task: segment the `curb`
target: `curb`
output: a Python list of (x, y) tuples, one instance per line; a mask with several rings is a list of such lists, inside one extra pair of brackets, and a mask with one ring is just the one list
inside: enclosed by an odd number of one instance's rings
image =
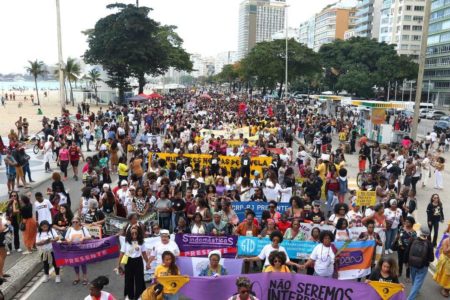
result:
[(38, 253), (34, 253), (28, 255), (22, 259), (12, 267), (8, 270), (8, 274), (12, 276), (2, 285), (2, 291), (4, 295), (6, 300), (11, 299), (35, 276), (42, 269), (42, 265), (39, 259)]

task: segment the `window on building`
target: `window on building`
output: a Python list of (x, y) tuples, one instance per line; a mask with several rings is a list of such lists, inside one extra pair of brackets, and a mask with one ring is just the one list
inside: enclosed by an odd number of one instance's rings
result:
[(406, 21), (411, 21), (412, 17), (411, 15), (404, 15), (403, 20)]
[(414, 11), (424, 11), (424, 6), (414, 6)]
[(403, 25), (403, 30), (411, 30), (411, 26), (409, 25)]
[(422, 26), (414, 25), (412, 27), (413, 32), (414, 31), (422, 31)]
[(413, 16), (413, 21), (415, 21), (422, 22), (423, 20), (423, 16)]
[(419, 35), (413, 35), (412, 38), (413, 41), (420, 41), (421, 40), (421, 36)]
[(409, 35), (402, 35), (402, 36), (401, 40), (404, 41), (409, 41), (410, 37)]
[(406, 6), (406, 11), (411, 11), (411, 8), (413, 8), (409, 5)]

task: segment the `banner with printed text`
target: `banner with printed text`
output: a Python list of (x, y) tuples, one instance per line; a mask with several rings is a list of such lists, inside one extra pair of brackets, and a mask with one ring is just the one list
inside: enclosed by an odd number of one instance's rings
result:
[(58, 243), (56, 242), (52, 243), (55, 260), (57, 266), (78, 266), (93, 263), (118, 257), (119, 255), (120, 245), (117, 236), (113, 236), (106, 238), (86, 241), (82, 243), (74, 243), (70, 244), (66, 243)]
[[(269, 204), (265, 202), (261, 202), (251, 201), (249, 202), (232, 202), (232, 208), (235, 212), (239, 218), (240, 222), (241, 221), (245, 219), (245, 211), (246, 209), (250, 209), (254, 212), (255, 212), (257, 218), (261, 218), (263, 210), (269, 210), (268, 206)], [(289, 208), (290, 207), (289, 203), (278, 203), (277, 206), (277, 211), (281, 213), (282, 213), (286, 212)]]
[[(252, 291), (259, 300), (286, 300), (290, 299), (301, 300), (334, 299), (357, 300), (363, 299), (378, 300), (382, 299), (381, 297), (373, 287), (365, 283), (361, 283), (354, 281), (346, 281), (306, 275), (289, 273), (280, 273), (273, 272), (269, 273), (246, 274), (245, 276), (252, 282)], [(189, 282), (178, 292), (189, 299), (204, 300), (218, 299), (216, 300), (228, 299), (236, 293), (236, 276), (222, 276), (217, 278), (205, 277), (191, 277)], [(406, 300), (405, 292), (400, 289), (389, 300)]]
[(232, 258), (236, 257), (237, 251), (237, 244), (238, 236), (219, 236), (205, 235), (183, 234), (176, 234), (175, 240), (180, 250), (180, 256), (197, 257), (207, 257), (210, 251), (214, 250), (218, 250), (222, 253), (222, 257)]
[[(209, 264), (209, 259), (206, 257), (178, 257), (176, 263), (180, 270), (180, 274), (191, 276), (195, 276), (195, 277), (199, 276), (202, 271), (208, 268)], [(219, 263), (219, 264), (225, 268), (227, 275), (240, 275), (242, 272), (243, 259), (222, 258)]]
[[(257, 171), (263, 174), (263, 170), (268, 168), (272, 162), (272, 157), (255, 156), (250, 158), (250, 171)], [(237, 169), (241, 168), (241, 157), (237, 156), (226, 156), (220, 155), (219, 158), (220, 162), (219, 163), (220, 167), (226, 168), (229, 174), (232, 169)], [(183, 156), (190, 159), (191, 165), (193, 167), (197, 164), (202, 168), (210, 166), (212, 157), (212, 155), (208, 154), (183, 154)], [(157, 153), (158, 159), (164, 159), (168, 164), (172, 163), (176, 164), (176, 160), (179, 154), (173, 153)], [(149, 154), (149, 160), (152, 161), (152, 154)]]

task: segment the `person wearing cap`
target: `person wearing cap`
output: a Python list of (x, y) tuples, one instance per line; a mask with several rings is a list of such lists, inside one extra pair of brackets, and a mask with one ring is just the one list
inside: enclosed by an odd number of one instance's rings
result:
[(82, 215), (83, 221), (83, 225), (88, 227), (93, 226), (98, 226), (102, 227), (104, 225), (105, 221), (105, 216), (103, 212), (99, 209), (98, 208), (98, 203), (96, 199), (89, 199), (88, 201), (88, 205), (89, 209), (86, 214)]
[(385, 208), (384, 213), (386, 220), (386, 224), (389, 224), (386, 229), (386, 233), (385, 252), (388, 254), (392, 254), (393, 252), (391, 248), (394, 241), (397, 235), (399, 226), (403, 221), (402, 210), (397, 207), (398, 203), (396, 199), (391, 199), (389, 202), (389, 208)]
[(322, 226), (325, 222), (325, 218), (324, 214), (321, 210), (320, 205), (321, 207), (321, 203), (320, 200), (315, 200), (317, 201), (313, 201), (313, 209), (311, 210), (304, 210), (303, 213), (303, 217), (306, 223), (321, 224)]
[(208, 255), (209, 263), (207, 267), (201, 270), (199, 276), (211, 276), (216, 277), (226, 275), (228, 275), (227, 269), (223, 267), (220, 263), (221, 257), (221, 252), (217, 250), (212, 250)]
[(170, 234), (169, 230), (163, 229), (161, 229), (159, 233), (160, 235), (160, 241), (157, 242), (151, 250), (151, 254), (149, 259), (149, 263), (156, 261), (156, 265), (158, 265), (162, 264), (162, 255), (165, 251), (169, 251), (172, 252), (177, 258), (180, 254), (180, 251), (178, 246), (174, 241), (170, 239)]
[(419, 237), (415, 239), (410, 243), (407, 252), (407, 261), (410, 268), (412, 282), (412, 286), (407, 300), (415, 300), (419, 291), (420, 290), (427, 275), (430, 263), (434, 261), (434, 255), (433, 246), (428, 239), (430, 235), (430, 231), (427, 225), (421, 225)]
[(260, 176), (260, 172), (256, 170), (253, 173), (254, 178), (251, 181), (251, 185), (254, 189), (259, 188), (260, 188), (263, 182), (261, 181)]

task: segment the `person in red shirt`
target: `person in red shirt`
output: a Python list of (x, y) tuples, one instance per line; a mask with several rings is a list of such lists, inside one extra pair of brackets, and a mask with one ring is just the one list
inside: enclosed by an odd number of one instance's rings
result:
[(244, 236), (250, 236), (257, 237), (259, 233), (259, 227), (254, 224), (254, 221), (255, 215), (253, 211), (247, 213), (246, 218), (244, 221), (239, 224), (235, 231), (236, 236), (237, 235)]
[(286, 214), (281, 214), (281, 216), (280, 220), (276, 223), (278, 228), (282, 233), (284, 235), (287, 229), (291, 227), (291, 222), (288, 221), (288, 218)]

